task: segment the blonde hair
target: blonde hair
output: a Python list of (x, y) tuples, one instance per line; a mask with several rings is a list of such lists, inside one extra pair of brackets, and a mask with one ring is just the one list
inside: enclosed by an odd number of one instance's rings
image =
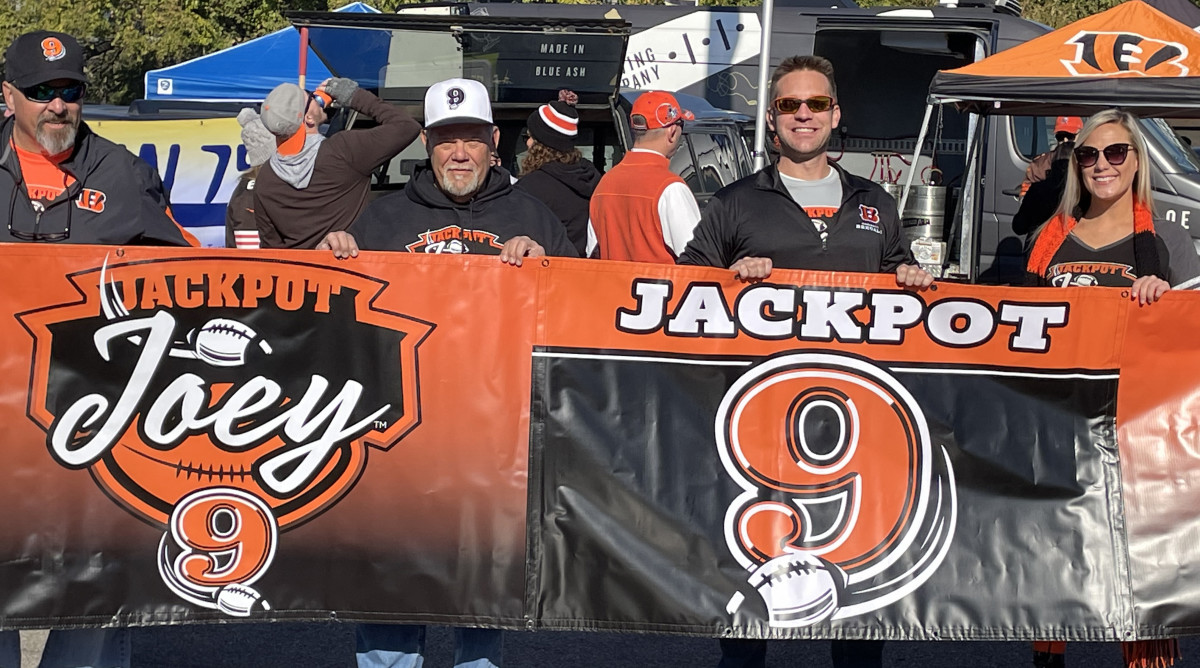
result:
[[(1112, 123), (1117, 123), (1126, 130), (1130, 137), (1130, 142), (1137, 154), (1139, 168), (1135, 174), (1132, 187), (1135, 203), (1152, 209), (1152, 195), (1149, 157), (1146, 142), (1140, 129), (1138, 119), (1129, 112), (1118, 109), (1107, 109), (1090, 117), (1076, 137), (1076, 147), (1082, 146), (1093, 132), (1100, 127)], [(1073, 151), (1069, 157), (1069, 165), (1065, 187), (1058, 211), (1065, 216), (1076, 218), (1087, 212), (1077, 211), (1084, 192), (1079, 164)]]

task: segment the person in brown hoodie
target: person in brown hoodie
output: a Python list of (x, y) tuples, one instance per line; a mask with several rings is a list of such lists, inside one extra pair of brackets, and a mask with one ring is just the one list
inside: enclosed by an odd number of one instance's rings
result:
[[(419, 136), (421, 126), (406, 112), (381, 100), (349, 78), (331, 78), (310, 93), (295, 84), (287, 83), (277, 86), (263, 103), (261, 117), (264, 126), (275, 136), (276, 150), (260, 173), (255, 188), (255, 216), (262, 248), (313, 248), (330, 232), (344, 230), (357, 218), (366, 205), (371, 173), (399, 153)], [(318, 130), (328, 119), (326, 105), (346, 107), (376, 121), (376, 127), (341, 131), (326, 139)]]

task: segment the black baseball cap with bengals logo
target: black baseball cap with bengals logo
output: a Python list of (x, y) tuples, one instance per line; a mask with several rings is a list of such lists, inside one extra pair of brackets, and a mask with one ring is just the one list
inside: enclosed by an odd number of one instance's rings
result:
[(20, 89), (60, 79), (66, 79), (83, 82), (89, 81), (84, 72), (84, 52), (77, 40), (68, 34), (48, 31), (36, 31), (17, 36), (5, 53), (5, 80)]

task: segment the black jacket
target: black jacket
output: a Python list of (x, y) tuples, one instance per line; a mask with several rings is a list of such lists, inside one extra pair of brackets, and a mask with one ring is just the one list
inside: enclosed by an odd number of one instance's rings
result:
[(235, 232), (252, 232), (256, 238), (259, 233), (254, 213), (254, 192), (256, 181), (252, 170), (240, 175), (236, 186), (227, 203), (225, 226), (226, 226), (226, 248), (237, 248)]
[(529, 193), (548, 206), (565, 227), (569, 238), (580, 256), (584, 255), (586, 250), (590, 199), (602, 175), (590, 161), (582, 159), (574, 164), (555, 162), (548, 163), (531, 173), (520, 178), (516, 185)]
[(66, 239), (44, 239), (76, 244), (153, 245), (189, 246), (182, 230), (169, 215), (169, 201), (161, 181), (154, 169), (124, 148), (95, 134), (85, 123), (80, 123), (73, 154), (59, 166), (75, 178), (75, 182), (40, 213), (36, 211), (27, 194), (17, 154), (11, 143), (15, 121), (10, 116), (0, 124), (0, 215), (6, 216), (6, 225), (0, 228), (0, 242), (29, 241), (28, 234), (56, 235), (70, 229)]
[(403, 191), (379, 198), (370, 204), (348, 230), (362, 249), (438, 253), (499, 254), (504, 243), (513, 237), (525, 235), (542, 245), (548, 255), (576, 257), (577, 253), (567, 237), (564, 227), (547, 207), (529, 194), (512, 186), (509, 173), (501, 168), (491, 167), (484, 186), (469, 202), (459, 204), (449, 199), (436, 183), (434, 173), (427, 163), (417, 168)]
[(1012, 220), (1012, 228), (1015, 233), (1022, 236), (1031, 234), (1055, 215), (1060, 204), (1069, 167), (1069, 159), (1063, 158), (1054, 161), (1043, 180), (1031, 184), (1022, 198), (1019, 208)]
[(842, 202), (836, 217), (828, 229), (828, 239), (823, 243), (810, 218), (792, 198), (781, 180), (776, 166), (772, 165), (719, 190), (706, 206), (693, 238), (679, 259), (679, 263), (727, 268), (743, 257), (770, 257), (775, 268), (874, 273), (894, 271), (899, 265), (915, 263), (902, 232), (895, 199), (875, 183), (848, 173), (834, 165), (842, 180)]

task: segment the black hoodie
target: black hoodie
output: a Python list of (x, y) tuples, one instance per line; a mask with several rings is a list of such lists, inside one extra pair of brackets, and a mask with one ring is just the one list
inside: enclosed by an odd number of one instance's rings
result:
[(535, 171), (520, 178), (517, 185), (547, 205), (563, 224), (570, 240), (581, 256), (585, 254), (587, 239), (587, 226), (589, 218), (589, 201), (602, 176), (594, 165), (584, 158), (573, 164), (555, 162), (547, 163)]
[(379, 198), (370, 204), (348, 230), (362, 249), (435, 253), (465, 253), (498, 255), (504, 243), (515, 236), (527, 236), (542, 245), (548, 255), (574, 257), (578, 255), (568, 239), (563, 227), (550, 210), (531, 195), (513, 188), (509, 173), (501, 168), (491, 168), (480, 191), (466, 203), (453, 202), (437, 185), (433, 171), (427, 162), (417, 168), (403, 191)]

